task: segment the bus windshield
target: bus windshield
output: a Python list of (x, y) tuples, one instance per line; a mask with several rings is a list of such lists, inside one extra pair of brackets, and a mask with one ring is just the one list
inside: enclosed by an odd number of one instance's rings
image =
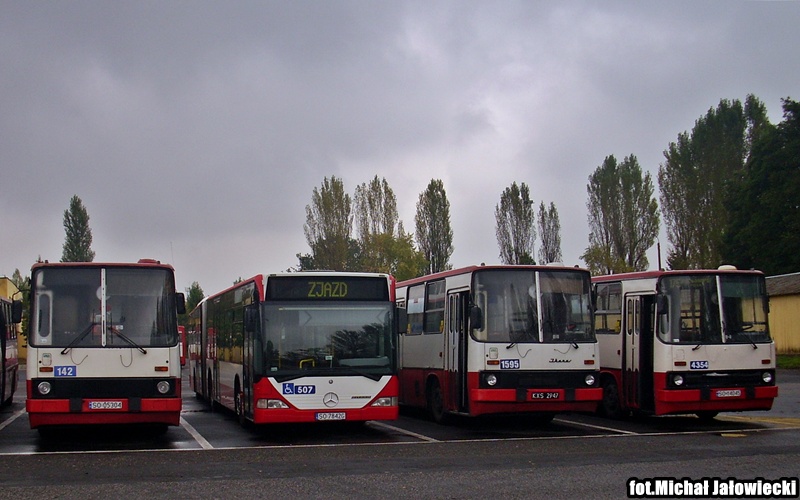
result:
[(562, 343), (567, 342), (594, 342), (595, 338), (590, 314), (590, 279), (588, 274), (568, 271), (538, 271), (522, 269), (490, 270), (475, 273), (475, 284), (472, 300), (474, 305), (480, 309), (484, 318), (480, 329), (473, 329), (473, 335), (478, 341), (515, 343), (530, 342)]
[(396, 368), (392, 332), (393, 306), (388, 302), (380, 302), (339, 301), (322, 303), (280, 302), (263, 303), (262, 308), (263, 325), (262, 329), (264, 352), (264, 376), (289, 377), (308, 375), (315, 373), (358, 374), (369, 374), (377, 376), (393, 373)]
[(80, 347), (107, 348), (120, 348), (169, 347), (177, 344), (177, 324), (174, 301), (174, 285), (171, 273), (165, 269), (104, 268), (99, 267), (83, 268), (39, 268), (32, 277), (33, 309), (30, 340), (31, 345), (70, 348)]
[(687, 275), (662, 278), (660, 292), (667, 300), (667, 309), (661, 311), (659, 323), (659, 337), (663, 342), (690, 344), (748, 343), (770, 342), (767, 320), (766, 295), (763, 282), (759, 277), (751, 275)]

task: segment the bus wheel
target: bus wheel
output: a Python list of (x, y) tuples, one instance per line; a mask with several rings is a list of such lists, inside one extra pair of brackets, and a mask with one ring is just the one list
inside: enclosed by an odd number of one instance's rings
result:
[(618, 419), (622, 417), (623, 413), (621, 407), (618, 387), (614, 380), (609, 379), (603, 382), (603, 398), (599, 408), (601, 414), (609, 418)]
[(712, 420), (717, 416), (719, 412), (715, 411), (701, 411), (696, 413), (696, 416), (701, 420), (707, 422)]
[(243, 427), (247, 427), (247, 420), (245, 415), (244, 406), (244, 399), (242, 391), (237, 387), (235, 392), (234, 401), (235, 407), (238, 420), (239, 424)]
[(428, 392), (428, 410), (433, 420), (439, 424), (447, 424), (447, 412), (445, 411), (443, 394), (438, 380), (434, 379), (429, 383)]

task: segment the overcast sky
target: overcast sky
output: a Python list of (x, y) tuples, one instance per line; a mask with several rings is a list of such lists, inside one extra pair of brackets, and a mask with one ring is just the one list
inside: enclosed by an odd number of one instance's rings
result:
[[(664, 150), (722, 98), (743, 100), (751, 92), (763, 101), (774, 124), (782, 120), (781, 97), (800, 98), (800, 2), (728, 1), (683, 2), (509, 1), (284, 1), (280, 2), (126, 1), (0, 1), (0, 228), (0, 275), (11, 275), (18, 267), (26, 276), (37, 257), (58, 262), (64, 241), (63, 212), (77, 194), (89, 211), (96, 261), (134, 261), (145, 256), (174, 264), (180, 290), (197, 280), (208, 295), (257, 273), (282, 271), (297, 264), (296, 254), (311, 252), (304, 237), (305, 207), (325, 177), (340, 177), (349, 193), (378, 174), (394, 189), (404, 227), (413, 233), (416, 202), (432, 179), (442, 179), (451, 207), (455, 266), (499, 262), (494, 213), (503, 190), (513, 182), (529, 184), (534, 202), (555, 203), (560, 214), (564, 262), (575, 265), (588, 244), (586, 201), (588, 176), (612, 153), (619, 160), (632, 153), (656, 181)], [(649, 253), (651, 269), (657, 265), (654, 248)], [(669, 249), (662, 229), (662, 255)]]

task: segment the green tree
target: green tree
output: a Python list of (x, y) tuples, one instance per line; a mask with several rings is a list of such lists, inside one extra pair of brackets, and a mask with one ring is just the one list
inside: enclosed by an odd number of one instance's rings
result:
[(637, 159), (634, 155), (627, 156), (620, 164), (612, 154), (606, 158), (590, 177), (587, 187), (588, 197), (589, 246), (581, 257), (594, 274), (603, 274), (646, 270), (648, 266), (647, 249), (653, 245), (659, 229), (658, 206), (653, 194), (654, 190), (650, 173), (643, 174)]
[(93, 262), (96, 253), (91, 249), (92, 239), (92, 234), (89, 224), (89, 215), (80, 198), (76, 194), (71, 198), (69, 209), (65, 210), (63, 217), (63, 224), (65, 229), (66, 235), (62, 253), (61, 262)]
[(320, 189), (314, 188), (311, 204), (306, 206), (306, 212), (307, 216), (304, 230), (307, 242), (310, 248), (313, 262), (319, 269), (325, 269), (337, 271), (352, 269), (354, 264), (352, 255), (353, 243), (350, 238), (353, 220), (351, 201), (350, 196), (345, 193), (343, 181), (332, 175), (330, 179), (325, 178)]
[[(21, 294), (11, 298), (17, 300), (22, 300), (21, 298), (27, 296), (27, 293), (30, 289), (30, 276), (23, 276), (19, 269), (15, 269), (10, 280)], [(23, 307), (23, 315), (20, 327), (21, 327), (21, 334), (27, 343), (29, 323), (27, 308)]]
[(204, 292), (198, 282), (194, 281), (191, 286), (185, 289), (186, 299), (186, 313), (178, 316), (179, 324), (184, 326), (188, 326), (188, 319), (189, 315), (204, 298)]
[(540, 204), (538, 215), (538, 224), (540, 237), (542, 244), (539, 250), (539, 259), (541, 263), (561, 262), (563, 258), (562, 255), (561, 244), (559, 215), (554, 202), (551, 202), (549, 208), (546, 208), (543, 200)]
[(500, 259), (503, 264), (534, 264), (534, 250), (536, 234), (535, 223), (535, 215), (528, 187), (524, 182), (519, 186), (514, 181), (511, 186), (506, 188), (501, 195), (500, 203), (496, 207), (495, 211), (496, 225), (496, 235), (500, 252)]
[(769, 275), (793, 273), (800, 269), (800, 207), (800, 102), (783, 99), (784, 120), (776, 126), (762, 126), (754, 140), (749, 158), (742, 176), (731, 182), (731, 188), (727, 194), (728, 222), (724, 235), (721, 253), (723, 262), (729, 263), (741, 268), (757, 268)]
[(667, 258), (668, 266), (673, 269), (712, 268), (722, 264), (721, 247), (727, 222), (728, 210), (725, 201), (730, 183), (741, 176), (753, 142), (769, 126), (764, 105), (754, 95), (748, 95), (744, 107), (739, 100), (730, 101), (725, 99), (696, 121), (691, 133), (682, 132), (664, 153), (665, 161), (659, 168), (658, 177), (662, 210), (665, 220), (667, 235), (672, 247)]
[(416, 230), (415, 234), (418, 247), (427, 261), (427, 273), (433, 273), (450, 269), (449, 259), (453, 251), (453, 233), (450, 223), (450, 205), (442, 181), (438, 179), (432, 179), (425, 191), (420, 194), (416, 207), (415, 224)]
[(398, 225), (397, 198), (385, 179), (379, 180), (377, 174), (369, 184), (364, 183), (357, 187), (354, 196), (354, 214), (355, 224), (358, 231), (358, 241), (360, 253), (360, 270), (371, 272), (389, 272), (395, 259), (393, 251)]

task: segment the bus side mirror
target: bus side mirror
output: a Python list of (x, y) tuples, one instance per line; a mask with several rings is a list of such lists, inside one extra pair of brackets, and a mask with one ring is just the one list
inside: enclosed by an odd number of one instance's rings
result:
[(470, 309), (470, 329), (481, 330), (483, 329), (483, 316), (481, 308), (473, 305)]
[(245, 309), (244, 313), (245, 331), (252, 332), (257, 331), (258, 319), (258, 310), (255, 306), (250, 306)]
[(175, 297), (176, 301), (176, 306), (177, 314), (186, 314), (186, 307), (185, 296), (182, 292), (177, 292)]
[(22, 302), (18, 300), (14, 300), (12, 303), (12, 323), (19, 324), (22, 320), (22, 316), (23, 306)]
[(408, 322), (408, 318), (407, 309), (398, 307), (396, 307), (397, 326), (397, 330), (398, 334), (405, 334), (407, 328)]
[(669, 308), (667, 296), (662, 294), (658, 294), (656, 298), (656, 308), (657, 314), (662, 315), (667, 315)]

